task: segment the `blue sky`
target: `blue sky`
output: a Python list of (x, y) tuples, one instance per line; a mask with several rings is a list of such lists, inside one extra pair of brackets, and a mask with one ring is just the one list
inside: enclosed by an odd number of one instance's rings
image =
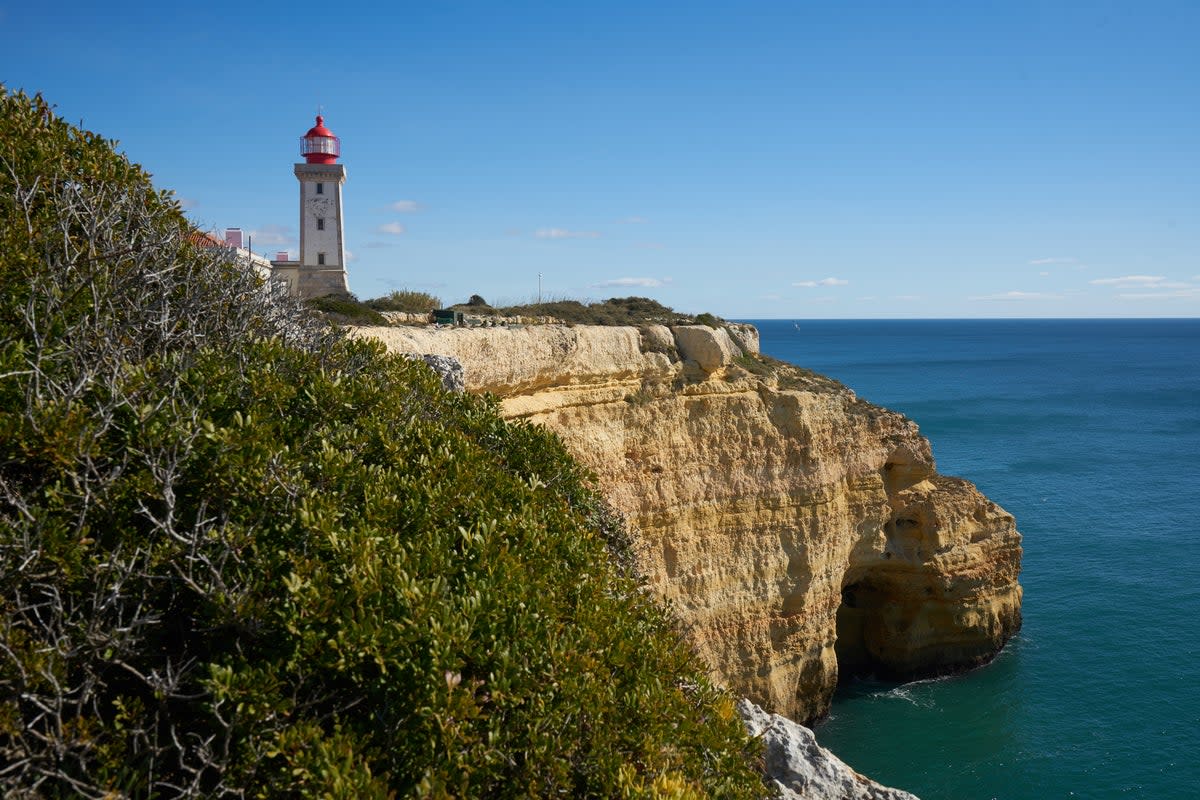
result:
[(710, 311), (730, 318), (1100, 316), (1197, 316), (1200, 303), (1200, 2), (1158, 2), (646, 2), (205, 3), (18, 3), (0, 0), (0, 82), (44, 94), (65, 117), (108, 136), (182, 198), (198, 225), (253, 230), (255, 251), (297, 250), (298, 192), (291, 165), (318, 106), (342, 141), (350, 286), (363, 299), (403, 287), (427, 290), (452, 303), (477, 292), (494, 303), (535, 299), (540, 275), (545, 296), (587, 299), (643, 294), (688, 312)]

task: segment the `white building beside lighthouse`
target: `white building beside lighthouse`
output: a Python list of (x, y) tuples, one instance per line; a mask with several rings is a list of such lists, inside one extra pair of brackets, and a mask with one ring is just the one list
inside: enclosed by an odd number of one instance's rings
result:
[(301, 138), (301, 153), (306, 162), (294, 164), (294, 172), (300, 185), (300, 251), (298, 260), (272, 260), (272, 278), (286, 281), (291, 295), (309, 298), (348, 292), (343, 229), (342, 186), (347, 176), (344, 165), (336, 163), (340, 153), (340, 140), (326, 127), (322, 116), (316, 116), (316, 125)]

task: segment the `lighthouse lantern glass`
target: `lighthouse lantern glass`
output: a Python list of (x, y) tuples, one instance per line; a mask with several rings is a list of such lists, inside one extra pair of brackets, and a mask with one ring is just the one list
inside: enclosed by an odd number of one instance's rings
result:
[(301, 155), (316, 154), (323, 154), (336, 156), (340, 154), (339, 140), (335, 137), (301, 137)]

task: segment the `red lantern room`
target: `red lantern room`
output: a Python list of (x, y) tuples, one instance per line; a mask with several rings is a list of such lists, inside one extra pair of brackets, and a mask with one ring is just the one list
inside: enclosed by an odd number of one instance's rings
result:
[(319, 115), (316, 118), (316, 125), (307, 132), (301, 139), (301, 154), (309, 164), (331, 164), (335, 163), (340, 154), (340, 139), (323, 125), (323, 117)]

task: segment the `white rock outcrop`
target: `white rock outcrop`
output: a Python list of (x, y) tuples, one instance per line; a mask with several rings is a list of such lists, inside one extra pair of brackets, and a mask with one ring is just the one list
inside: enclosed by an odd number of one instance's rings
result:
[(694, 361), (706, 373), (710, 373), (732, 362), (734, 358), (742, 354), (740, 349), (724, 328), (712, 328), (702, 325), (676, 326), (672, 329), (679, 354), (686, 360)]
[(440, 377), (444, 388), (453, 392), (465, 392), (464, 371), (462, 364), (455, 358), (448, 356), (432, 354), (424, 354), (419, 357)]
[(729, 335), (745, 354), (758, 354), (760, 350), (760, 336), (756, 326), (744, 323), (730, 323), (725, 326)]
[(780, 715), (766, 712), (748, 700), (742, 698), (737, 707), (750, 735), (763, 738), (766, 777), (776, 787), (780, 800), (919, 800), (913, 795), (904, 791), (883, 786), (858, 773), (817, 743), (815, 735), (811, 730)]

